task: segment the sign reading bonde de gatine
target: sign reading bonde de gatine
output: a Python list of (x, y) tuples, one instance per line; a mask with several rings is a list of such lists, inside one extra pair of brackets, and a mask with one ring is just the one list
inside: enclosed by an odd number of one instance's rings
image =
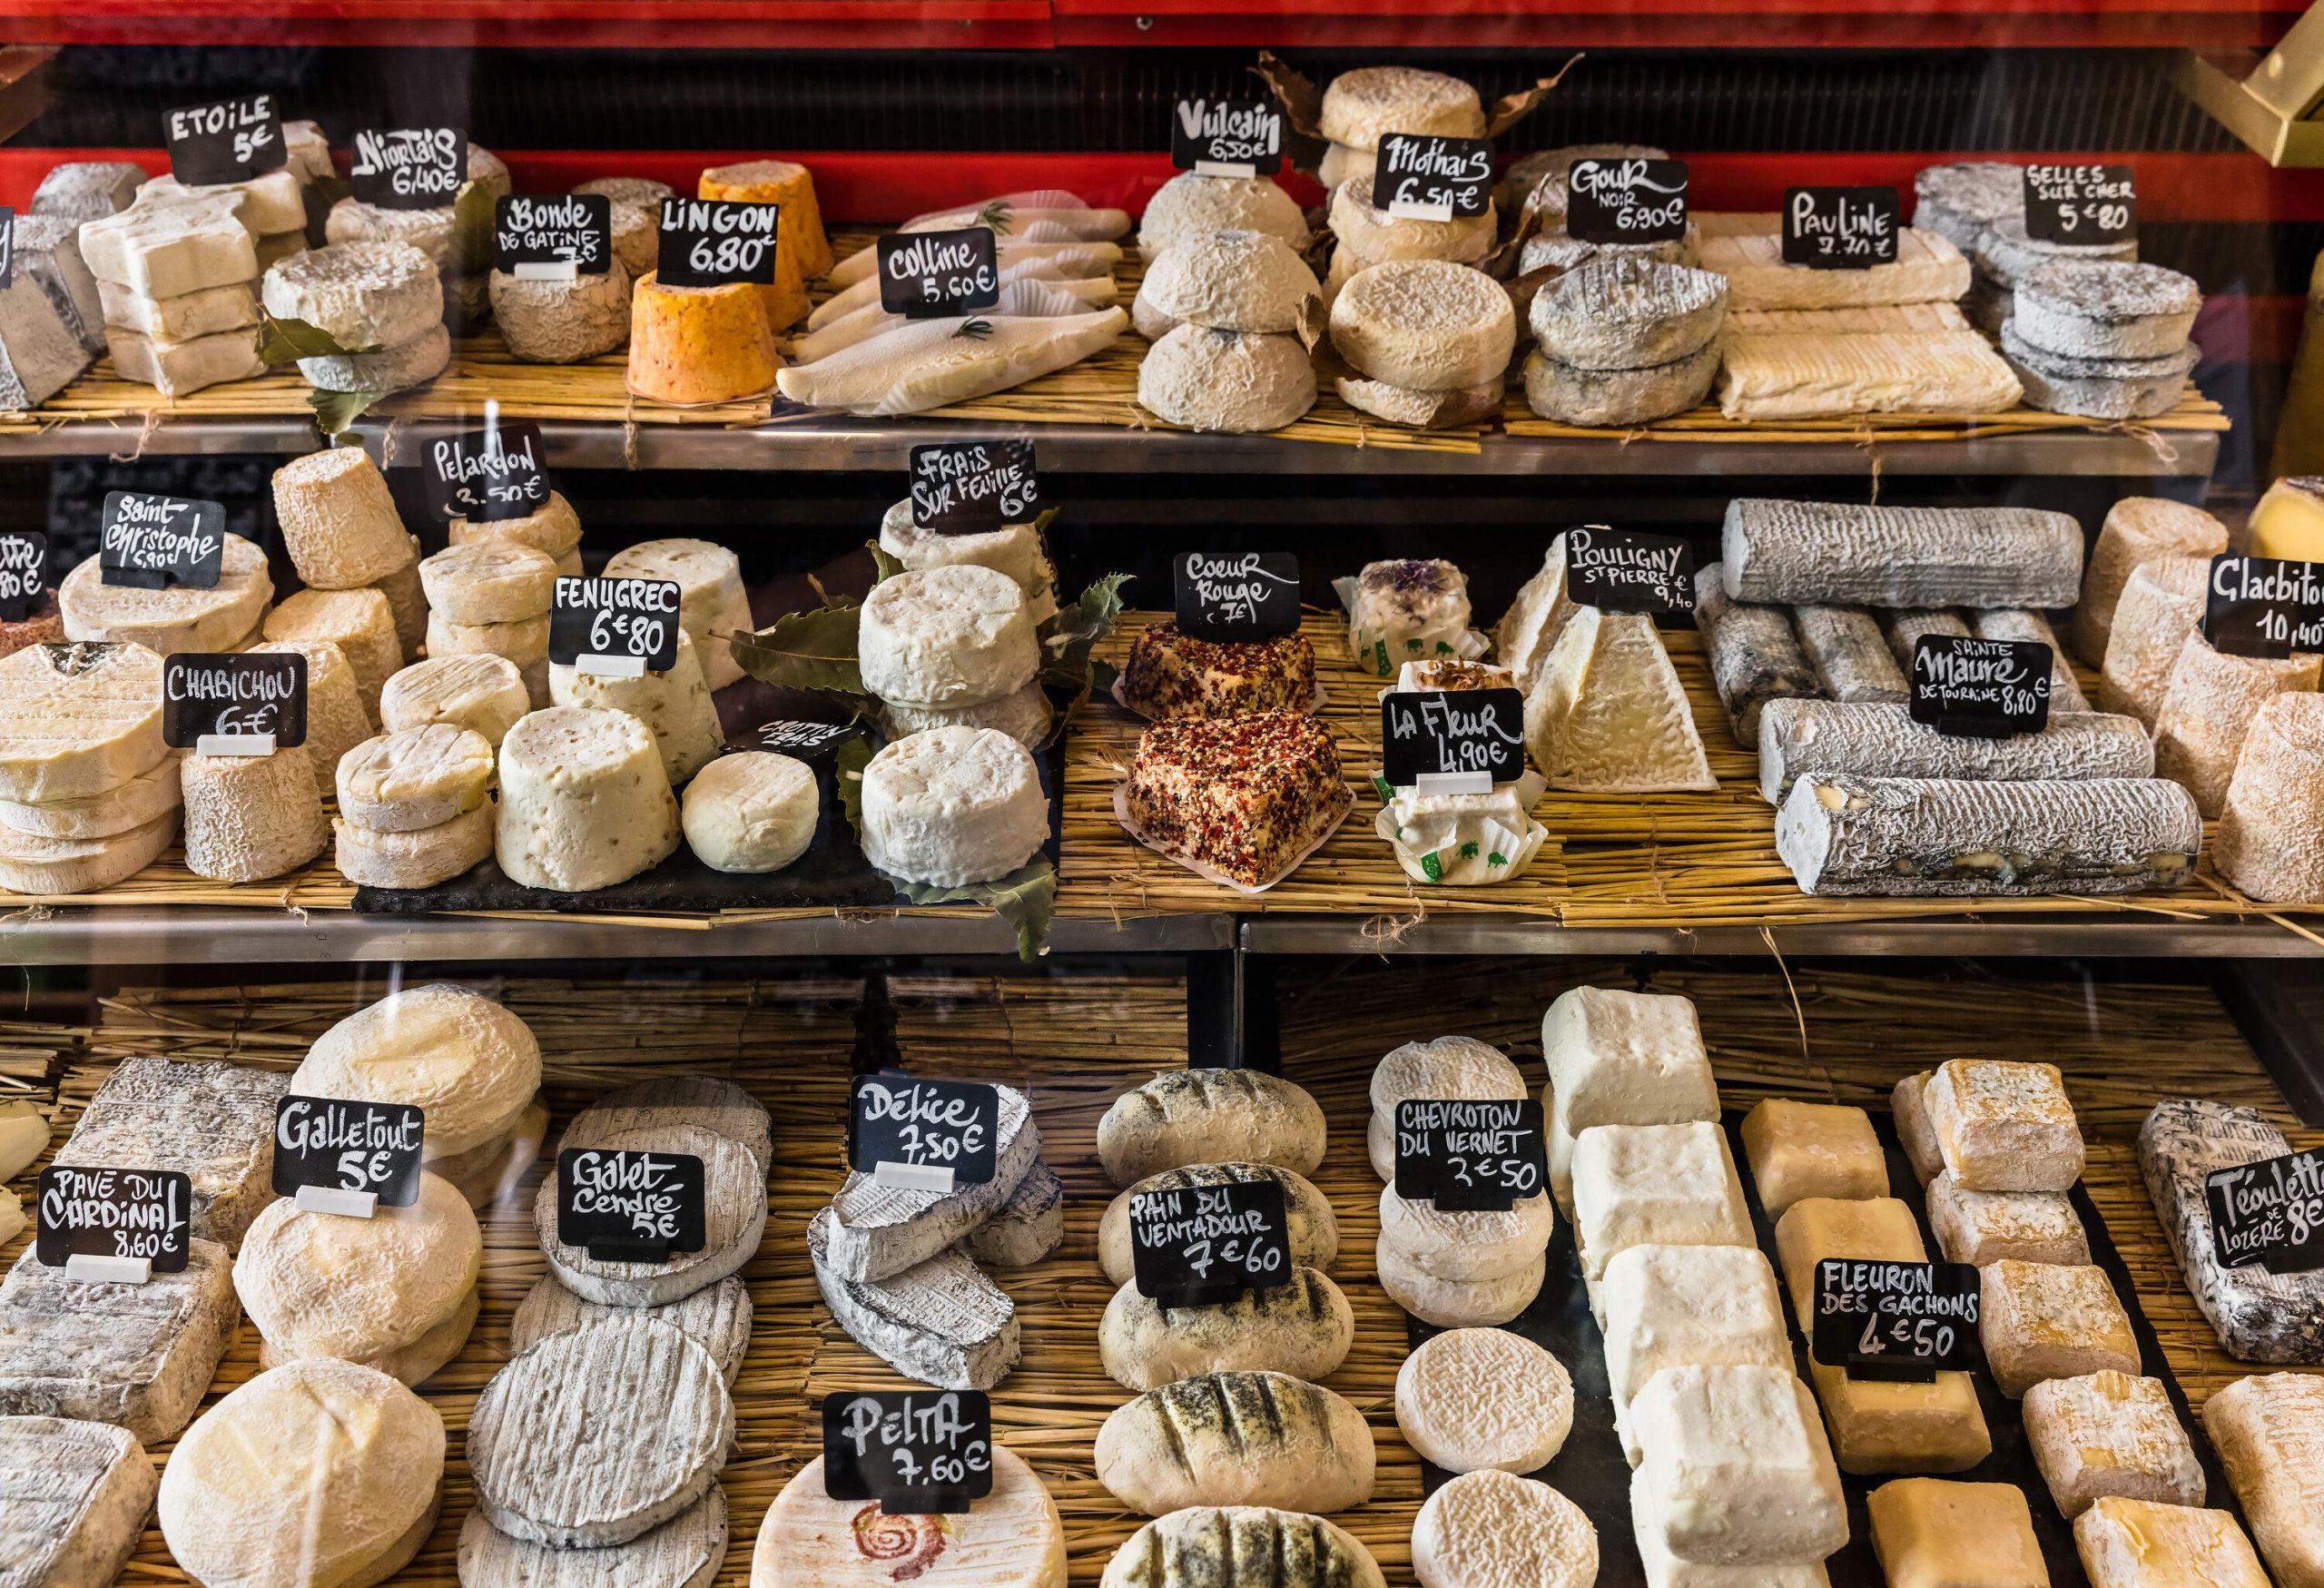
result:
[[(981, 1390), (922, 1390), (832, 1393), (822, 1401), (823, 1484), (828, 1497), (843, 1502), (876, 1501), (882, 1517), (961, 1514), (993, 1489), (990, 1398)], [(893, 1530), (882, 1529), (875, 1519), (857, 1518), (856, 1545), (867, 1556), (886, 1561), (913, 1553), (913, 1529), (901, 1524)]]
[(611, 201), (604, 194), (569, 194), (562, 195), (503, 195), (495, 205), (495, 247), (498, 268), (518, 280), (562, 280), (583, 274), (601, 275), (607, 272), (613, 261)]
[(2313, 1149), (2212, 1171), (2205, 1179), (2205, 1195), (2210, 1212), (2214, 1251), (2220, 1264), (2231, 1268), (2255, 1263), (2271, 1273), (2295, 1273), (2324, 1268), (2324, 1149)]

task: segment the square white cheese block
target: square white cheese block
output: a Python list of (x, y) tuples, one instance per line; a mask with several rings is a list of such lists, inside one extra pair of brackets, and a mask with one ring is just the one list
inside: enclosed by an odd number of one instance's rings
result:
[(1716, 1124), (1701, 1121), (1671, 1125), (1591, 1127), (1577, 1138), (1573, 1160), (1574, 1218), (1585, 1276), (1594, 1281), (1603, 1276), (1607, 1263), (1620, 1251), (1640, 1245), (1751, 1246), (1753, 1236), (1740, 1186), (1722, 1129)]
[(1661, 1522), (1647, 1492), (1644, 1475), (1633, 1474), (1631, 1484), (1631, 1514), (1633, 1531), (1647, 1588), (1828, 1588), (1829, 1577), (1822, 1561), (1787, 1565), (1727, 1565), (1689, 1562), (1671, 1553), (1665, 1543)]
[(1665, 1124), (1718, 1119), (1718, 1096), (1691, 1001), (1679, 996), (1636, 993), (1618, 989), (1581, 987), (1560, 995), (1543, 1017), (1542, 1041), (1559, 1120), (1566, 1133), (1576, 1136), (1590, 1126)]
[(1631, 1403), (1631, 1419), (1644, 1455), (1636, 1479), (1661, 1546), (1679, 1558), (1705, 1564), (1780, 1565), (1818, 1561), (1846, 1544), (1846, 1509), (1830, 1449), (1808, 1388), (1787, 1370), (1753, 1366), (1680, 1366), (1666, 1368), (1649, 1381)]
[[(1674, 1366), (1752, 1365), (1790, 1371), (1793, 1356), (1773, 1271), (1765, 1256), (1752, 1247), (1647, 1245), (1629, 1248), (1610, 1260), (1596, 1292), (1606, 1320), (1603, 1350), (1619, 1425), (1629, 1432), (1628, 1404), (1658, 1371)], [(1625, 1437), (1626, 1453), (1634, 1465), (1641, 1456), (1634, 1440)]]

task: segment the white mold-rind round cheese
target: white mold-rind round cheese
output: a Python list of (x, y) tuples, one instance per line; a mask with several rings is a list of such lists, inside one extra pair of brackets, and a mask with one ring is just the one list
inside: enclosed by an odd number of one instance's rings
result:
[(1598, 258), (1548, 284), (1535, 295), (1529, 314), (1539, 351), (1561, 363), (1590, 370), (1645, 370), (1667, 365), (1697, 352), (1717, 339), (1727, 317), (1727, 280), (1716, 273), (1632, 256)]
[(482, 538), (511, 539), (561, 559), (578, 548), (583, 531), (576, 515), (561, 493), (552, 490), (547, 501), (532, 513), (506, 519), (470, 520), (460, 518), (448, 518), (447, 527), (449, 544), (458, 545)]
[[(676, 1302), (646, 1310), (645, 1316), (676, 1327), (709, 1352), (730, 1387), (740, 1373), (751, 1336), (753, 1310), (746, 1285), (739, 1276), (730, 1276)], [(554, 1275), (544, 1275), (517, 1306), (509, 1323), (509, 1349), (518, 1355), (549, 1336), (635, 1311), (593, 1301), (568, 1289)]]
[(143, 645), (162, 657), (177, 652), (224, 650), (248, 636), (258, 626), (274, 592), (263, 552), (250, 540), (230, 534), (224, 537), (219, 581), (210, 589), (178, 585), (159, 590), (103, 584), (100, 558), (94, 555), (74, 568), (58, 587), (56, 600), (68, 640)]
[(908, 572), (882, 580), (872, 589), (862, 608), (859, 647), (860, 667), (865, 687), (881, 699), (958, 708), (1000, 698), (1022, 687), (1039, 672), (1039, 647), (1022, 587), (1008, 576), (985, 567), (960, 563)]
[(425, 1110), (426, 1152), (430, 1159), (463, 1154), (503, 1136), (515, 1124), (541, 1086), (542, 1062), (538, 1041), (524, 1021), (503, 1005), (456, 983), (436, 982), (400, 990), (342, 1019), (316, 1039), (290, 1080), (290, 1090), (300, 1095), (414, 1105)]
[(1288, 242), (1262, 231), (1226, 230), (1183, 235), (1152, 259), (1133, 305), (1133, 320), (1141, 334), (1157, 340), (1180, 322), (1216, 330), (1259, 333), (1293, 333), (1298, 330), (1307, 300), (1320, 298), (1321, 288), (1314, 273)]
[(1187, 171), (1171, 178), (1150, 198), (1141, 218), (1137, 244), (1149, 265), (1173, 245), (1187, 238), (1222, 232), (1251, 232), (1273, 236), (1295, 250), (1304, 245), (1310, 231), (1299, 203), (1271, 178), (1212, 176)]
[(1139, 365), (1137, 399), (1142, 407), (1169, 423), (1197, 431), (1248, 433), (1277, 429), (1302, 418), (1314, 405), (1318, 391), (1313, 360), (1296, 338), (1285, 335), (1255, 335), (1182, 324), (1152, 344)]
[(517, 663), (491, 653), (468, 653), (426, 658), (397, 672), (384, 685), (379, 702), (381, 727), (388, 734), (439, 722), (468, 728), (480, 734), (496, 751), (510, 728), (531, 710), (531, 702)]
[(245, 1312), (267, 1339), (290, 1355), (362, 1359), (409, 1345), (451, 1316), (475, 1287), (481, 1261), (482, 1238), (475, 1214), (460, 1193), (440, 1177), (422, 1172), (416, 1203), (409, 1207), (379, 1206), (370, 1218), (354, 1218), (303, 1209), (291, 1198), (279, 1198), (262, 1210), (245, 1235), (234, 1263), (234, 1283)]
[(381, 832), (405, 832), (437, 826), (482, 804), (494, 771), (492, 749), (481, 734), (441, 723), (370, 738), (341, 757), (335, 772), (339, 814), (357, 824)]
[(863, 770), (862, 788), (862, 838), (866, 855), (875, 866), (893, 876), (940, 886), (959, 886), (1006, 877), (1039, 853), (1049, 834), (1049, 805), (1033, 757), (1021, 745), (996, 729), (946, 727), (911, 735), (885, 746)]
[(462, 1588), (708, 1588), (724, 1563), (728, 1537), (728, 1508), (724, 1491), (714, 1483), (702, 1498), (676, 1516), (623, 1544), (587, 1549), (562, 1549), (512, 1537), (495, 1527), (481, 1510), (472, 1511), (463, 1524), (457, 1547), (456, 1570)]
[(578, 272), (569, 281), (522, 279), (497, 268), (489, 273), (487, 290), (494, 319), (512, 355), (522, 362), (567, 365), (610, 352), (627, 342), (630, 326), (632, 281), (628, 270), (616, 259), (602, 273)]
[(162, 656), (139, 644), (35, 644), (0, 660), (0, 696), (9, 703), (0, 720), (0, 797), (28, 805), (102, 795), (151, 772), (171, 755), (162, 735)]
[(1483, 138), (1488, 129), (1484, 110), (1476, 89), (1459, 78), (1407, 65), (1364, 67), (1338, 74), (1326, 86), (1319, 104), (1317, 131), (1323, 138), (1348, 149), (1375, 151), (1382, 137), (1390, 133)]
[(1038, 677), (1010, 695), (966, 707), (949, 708), (882, 702), (881, 719), (894, 739), (939, 728), (990, 728), (1002, 733), (1029, 750), (1047, 738), (1054, 719), (1053, 708), (1041, 681)]
[(719, 757), (704, 767), (688, 786), (682, 799), (682, 822), (690, 850), (714, 870), (733, 873), (763, 873), (781, 870), (803, 855), (814, 839), (821, 810), (820, 793), (813, 769), (793, 756), (763, 752), (745, 752)]
[(1423, 1274), (1456, 1283), (1503, 1278), (1522, 1271), (1543, 1254), (1554, 1225), (1554, 1212), (1547, 1190), (1519, 1199), (1507, 1210), (1443, 1210), (1428, 1201), (1409, 1200), (1398, 1195), (1392, 1184), (1384, 1187), (1380, 1202), (1381, 1238)]
[(947, 565), (970, 564), (993, 569), (1009, 577), (1029, 594), (1035, 588), (1042, 562), (1039, 532), (1030, 521), (1007, 524), (995, 530), (957, 535), (921, 529), (914, 522), (910, 498), (891, 505), (883, 515), (879, 534), (880, 547), (912, 572)]
[(493, 538), (450, 546), (422, 561), (418, 568), (430, 610), (450, 624), (468, 626), (520, 622), (537, 618), (550, 611), (556, 572), (556, 559), (544, 552), (512, 540)]
[(1423, 1588), (1590, 1588), (1599, 1578), (1599, 1549), (1595, 1527), (1581, 1508), (1551, 1486), (1493, 1468), (1456, 1476), (1429, 1497), (1414, 1523), (1412, 1540), (1413, 1571)]
[(1537, 1470), (1555, 1457), (1570, 1433), (1575, 1406), (1571, 1374), (1552, 1353), (1519, 1335), (1501, 1328), (1463, 1327), (1434, 1335), (1413, 1350), (1397, 1372), (1393, 1401), (1395, 1419), (1408, 1444), (1426, 1460), (1456, 1474), (1488, 1469), (1524, 1474)]
[(261, 287), (262, 302), (269, 317), (300, 321), (315, 327), (349, 351), (379, 350), (411, 341), (442, 321), (444, 306), (442, 284), (435, 263), (419, 249), (401, 241), (340, 243), (301, 252), (277, 262), (266, 271)]
[(448, 328), (439, 322), (426, 329), (409, 340), (370, 352), (309, 357), (297, 360), (301, 377), (320, 391), (387, 394), (419, 385), (441, 374), (449, 362), (451, 343)]
[(1442, 261), (1414, 259), (1387, 261), (1355, 272), (1336, 297), (1329, 313), (1334, 348), (1351, 365), (1369, 378), (1409, 388), (1440, 390), (1477, 386), (1497, 380), (1506, 370), (1515, 343), (1515, 315), (1507, 290), (1482, 271)]
[(1508, 1323), (1524, 1312), (1539, 1292), (1546, 1272), (1546, 1253), (1538, 1250), (1525, 1266), (1495, 1277), (1472, 1280), (1443, 1279), (1430, 1274), (1383, 1238), (1375, 1246), (1375, 1262), (1381, 1287), (1396, 1304), (1423, 1322), (1445, 1328), (1496, 1326)]
[(575, 893), (609, 886), (652, 868), (674, 852), (680, 840), (680, 813), (653, 735), (647, 726), (625, 712), (557, 706), (528, 715), (508, 732), (501, 746), (495, 853), (503, 870), (522, 885)]
[(0, 889), (34, 898), (98, 892), (135, 874), (158, 859), (180, 831), (180, 814), (174, 806), (144, 824), (119, 833), (97, 838), (51, 837), (15, 833), (0, 847)]

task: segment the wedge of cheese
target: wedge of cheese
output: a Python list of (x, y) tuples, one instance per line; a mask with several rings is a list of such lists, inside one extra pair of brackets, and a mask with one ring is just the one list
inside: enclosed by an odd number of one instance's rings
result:
[(970, 317), (918, 321), (854, 345), (815, 363), (782, 369), (775, 379), (783, 396), (814, 407), (842, 409), (865, 418), (921, 412), (1009, 389), (1094, 354), (1109, 345), (1128, 325), (1128, 312), (1116, 308), (1082, 315), (1051, 318)]
[(1649, 616), (1578, 608), (1541, 665), (1526, 698), (1525, 735), (1528, 749), (1552, 787), (1579, 791), (1632, 792), (1714, 789), (1716, 785), (1681, 684)]

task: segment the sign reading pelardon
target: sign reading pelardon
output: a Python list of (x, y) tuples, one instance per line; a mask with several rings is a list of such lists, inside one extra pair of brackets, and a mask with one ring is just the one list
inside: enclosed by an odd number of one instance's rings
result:
[(666, 1262), (673, 1253), (700, 1252), (706, 1245), (705, 1170), (702, 1158), (689, 1154), (596, 1148), (568, 1148), (557, 1154), (556, 1184), (556, 1231), (560, 1244), (585, 1248), (594, 1259), (626, 1262)]
[(350, 143), (350, 189), (356, 201), (387, 210), (412, 211), (451, 207), (467, 180), (468, 158), (468, 136), (463, 129), (449, 125), (409, 128), (371, 128), (356, 130)]
[(0, 531), (0, 620), (14, 621), (23, 619), (45, 593), (46, 534), (36, 530)]
[(2051, 646), (2036, 641), (1999, 640), (1945, 635), (1923, 635), (1915, 643), (1908, 687), (1909, 718), (1946, 736), (1995, 738), (2041, 732), (2047, 724), (2054, 656)]
[[(989, 1396), (980, 1390), (847, 1391), (829, 1396), (822, 1401), (823, 1482), (828, 1497), (842, 1502), (878, 1501), (881, 1513), (891, 1515), (960, 1514), (990, 1494), (993, 1485), (991, 1415)], [(909, 1536), (893, 1550), (879, 1546), (878, 1532), (866, 1532), (858, 1521), (857, 1546), (874, 1558), (894, 1558), (912, 1552)]]
[(1689, 214), (1689, 167), (1683, 160), (1638, 157), (1581, 160), (1574, 163), (1568, 175), (1567, 230), (1576, 241), (1600, 245), (1680, 240), (1686, 236)]
[(1980, 1285), (1977, 1270), (1968, 1264), (1826, 1258), (1817, 1263), (1814, 1282), (1811, 1353), (1817, 1363), (1845, 1369), (1850, 1377), (1931, 1383), (1936, 1371), (1973, 1371), (1976, 1366)]
[(305, 1189), (351, 1194), (390, 1207), (409, 1207), (418, 1200), (424, 1149), (425, 1112), (417, 1106), (285, 1094), (277, 1104), (271, 1186), (277, 1196), (298, 1198)]
[(505, 195), (497, 200), (495, 214), (495, 247), (499, 268), (518, 280), (569, 280), (580, 274), (606, 274), (612, 262), (611, 200), (604, 194), (569, 194), (566, 195)]
[(225, 511), (220, 502), (116, 489), (103, 498), (100, 528), (100, 577), (102, 584), (161, 589), (172, 585), (211, 589), (218, 584), (222, 566)]
[(989, 1182), (995, 1177), (1000, 1125), (1000, 1095), (993, 1085), (928, 1080), (891, 1070), (858, 1077), (850, 1098), (848, 1148), (850, 1167), (887, 1187), (948, 1193), (959, 1187)]
[(1215, 643), (1260, 643), (1297, 631), (1300, 624), (1301, 579), (1297, 557), (1287, 553), (1224, 553), (1193, 552), (1181, 555), (1173, 563), (1175, 618), (1179, 631), (1190, 637)]
[(1781, 254), (1784, 264), (1819, 270), (1859, 271), (1897, 261), (1901, 232), (1899, 194), (1893, 186), (1797, 186), (1787, 189), (1782, 213)]
[(198, 653), (182, 651), (163, 660), (162, 735), (168, 746), (214, 755), (262, 755), (303, 745), (307, 734), (307, 658), (295, 652)]
[(990, 227), (973, 226), (956, 230), (889, 234), (877, 239), (876, 257), (881, 308), (911, 320), (946, 318), (993, 308), (1000, 301), (996, 235)]
[(909, 454), (909, 480), (913, 524), (919, 528), (941, 534), (972, 534), (996, 531), (1006, 525), (1029, 522), (1039, 513), (1043, 506), (1032, 441), (1013, 440), (915, 445)]
[(2137, 204), (2133, 170), (2128, 165), (2036, 163), (2024, 168), (2024, 189), (2026, 234), (2035, 242), (2068, 244), (2093, 244), (2124, 242), (2137, 237)]
[(2218, 1262), (2230, 1268), (2255, 1263), (2270, 1273), (2292, 1273), (2324, 1268), (2324, 1149), (2315, 1149), (2212, 1171), (2204, 1180)]
[(1134, 1192), (1128, 1208), (1135, 1284), (1139, 1293), (1167, 1307), (1222, 1305), (1246, 1291), (1289, 1284), (1293, 1277), (1285, 1189), (1270, 1179)]
[(1383, 778), (1393, 788), (1413, 788), (1424, 793), (1490, 792), (1492, 784), (1515, 781), (1524, 773), (1523, 701), (1514, 687), (1461, 691), (1389, 691), (1382, 696)]
[(1246, 178), (1279, 172), (1283, 159), (1284, 115), (1280, 106), (1256, 99), (1220, 100), (1196, 99), (1177, 101), (1170, 123), (1171, 156), (1175, 168), (1198, 174)]
[(544, 449), (538, 424), (524, 420), (444, 436), (428, 443), (427, 453), (433, 508), (437, 517), (463, 518), (474, 522), (504, 520), (529, 516), (547, 504), (552, 492), (543, 466)]
[(2201, 625), (2202, 637), (2222, 653), (2260, 659), (2281, 660), (2297, 652), (2324, 651), (2324, 564), (2224, 553), (2211, 559)]
[(1493, 175), (1491, 143), (1483, 139), (1391, 133), (1382, 137), (1376, 153), (1373, 193), (1373, 205), (1396, 218), (1446, 222), (1485, 215), (1490, 209)]
[(1593, 525), (1568, 530), (1564, 536), (1567, 598), (1610, 613), (1657, 614), (1692, 612), (1695, 605), (1694, 559), (1691, 547), (1683, 538), (1630, 531)]
[(678, 660), (681, 587), (675, 580), (560, 576), (556, 579), (550, 617), (549, 662), (605, 676), (635, 676), (667, 671)]
[(189, 1176), (180, 1171), (107, 1167), (52, 1167), (41, 1172), (36, 1187), (36, 1260), (48, 1267), (63, 1267), (76, 1255), (150, 1263), (152, 1272), (168, 1273), (184, 1270), (190, 1258), (192, 1189)]
[(655, 279), (664, 286), (709, 287), (741, 282), (767, 286), (773, 284), (780, 204), (671, 198), (661, 203)]
[(1546, 1156), (1542, 1106), (1538, 1100), (1406, 1100), (1398, 1102), (1395, 1119), (1395, 1194), (1409, 1201), (1428, 1201), (1445, 1211), (1509, 1210), (1517, 1201), (1541, 1194), (1546, 1187)]
[(172, 109), (164, 115), (164, 134), (173, 178), (185, 186), (200, 186), (246, 181), (281, 168), (287, 163), (287, 149), (274, 95), (261, 93), (229, 100)]

